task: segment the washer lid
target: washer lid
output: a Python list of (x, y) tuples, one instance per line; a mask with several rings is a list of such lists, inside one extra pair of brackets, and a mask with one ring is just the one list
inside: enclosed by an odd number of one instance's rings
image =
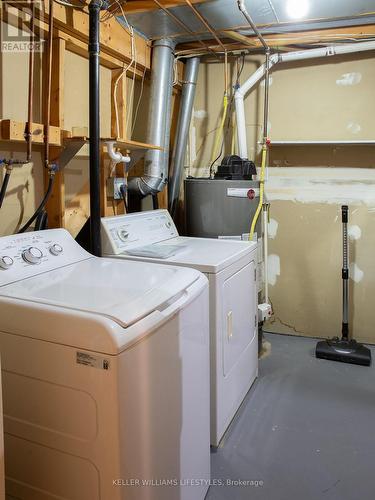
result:
[(99, 258), (92, 258), (87, 260), (54, 270), (5, 286), (0, 289), (0, 296), (10, 297), (32, 302), (99, 314), (110, 318), (124, 327), (128, 327), (174, 299), (199, 278), (199, 273), (192, 269), (130, 261)]

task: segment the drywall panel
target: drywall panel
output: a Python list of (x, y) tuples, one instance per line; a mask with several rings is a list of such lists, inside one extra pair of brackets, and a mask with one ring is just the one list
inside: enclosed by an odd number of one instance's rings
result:
[(270, 118), (271, 126), (270, 135), (273, 140), (346, 140), (375, 139), (375, 122), (373, 118), (375, 111), (375, 90), (373, 84), (375, 77), (374, 53), (370, 52), (339, 57), (334, 57), (310, 61), (305, 61), (303, 65), (294, 63), (281, 66), (272, 73), (272, 85), (270, 89)]
[[(321, 146), (271, 147), (270, 157), (271, 167), (268, 172), (267, 196), (271, 203), (269, 258), (270, 297), (273, 305), (274, 317), (267, 325), (267, 330), (284, 333), (321, 337), (341, 335), (341, 269), (342, 249), (340, 208), (342, 204), (350, 204), (351, 305), (351, 325), (358, 340), (375, 343), (375, 312), (370, 301), (375, 292), (375, 261), (372, 256), (375, 240), (375, 147)], [(270, 136), (275, 140), (354, 140), (375, 139), (375, 102), (373, 54), (362, 54), (286, 66), (273, 72), (270, 89)], [(222, 64), (210, 63), (201, 65), (187, 157), (189, 164), (188, 173), (192, 175), (206, 175), (211, 156), (215, 128), (218, 126), (222, 100)], [(247, 136), (250, 157), (259, 163), (259, 145), (262, 135), (264, 85), (260, 84), (245, 99)], [(247, 58), (241, 81), (253, 73), (262, 58)], [(226, 139), (225, 154), (231, 153), (231, 140)]]
[[(302, 203), (298, 201), (273, 201), (271, 205), (271, 216), (278, 224), (277, 237), (270, 240), (269, 246), (271, 265), (273, 256), (279, 256), (279, 273), (269, 288), (270, 296), (274, 311), (274, 317), (266, 325), (266, 330), (270, 331), (316, 337), (332, 337), (341, 335), (342, 287), (341, 275), (342, 259), (342, 237), (341, 204), (313, 203)], [(375, 322), (375, 312), (371, 299), (375, 293), (375, 262), (372, 249), (375, 245), (375, 210), (363, 204), (351, 203), (350, 208), (350, 255), (351, 269), (350, 292), (350, 320), (351, 330), (357, 339), (364, 342), (375, 343), (375, 332), (373, 326)]]
[[(270, 96), (269, 133), (272, 140), (355, 140), (375, 139), (375, 91), (373, 85), (375, 77), (375, 69), (372, 52), (281, 65), (275, 68), (271, 75)], [(205, 174), (211, 161), (215, 133), (220, 122), (224, 87), (223, 64), (219, 62), (202, 63), (199, 74), (192, 126), (192, 131), (189, 143), (192, 154), (190, 161), (190, 174), (195, 175)], [(270, 164), (276, 166), (375, 166), (373, 151), (372, 147), (295, 147), (271, 147)], [(259, 160), (260, 146), (263, 130), (263, 115), (264, 85), (261, 81), (245, 98), (246, 127), (249, 158)], [(262, 56), (253, 57), (247, 56), (240, 80), (241, 84), (255, 71), (264, 60)], [(231, 126), (226, 132), (224, 154), (231, 154), (233, 140), (236, 147), (236, 141)], [(235, 84), (236, 64), (232, 61), (230, 65), (231, 82)]]
[(363, 205), (367, 206), (369, 210), (375, 211), (375, 169), (355, 168), (269, 168), (268, 173), (268, 180), (266, 184), (267, 197), (269, 201), (291, 201), (306, 204), (326, 203), (332, 205), (342, 204)]

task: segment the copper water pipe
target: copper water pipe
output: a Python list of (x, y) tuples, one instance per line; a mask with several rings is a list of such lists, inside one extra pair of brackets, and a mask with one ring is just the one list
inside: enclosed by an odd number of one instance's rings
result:
[(35, 25), (35, 6), (34, 8), (35, 3), (34, 0), (30, 0), (31, 8), (30, 31), (30, 41), (29, 64), (29, 74), (28, 97), (28, 120), (26, 129), (27, 151), (27, 162), (30, 162), (32, 159), (32, 135), (33, 113), (33, 103), (34, 81), (34, 53), (33, 40)]
[(47, 63), (46, 71), (47, 73), (46, 89), (45, 120), (44, 125), (45, 145), (45, 149), (44, 160), (45, 166), (48, 170), (50, 161), (49, 156), (50, 134), (50, 119), (51, 97), (52, 64), (53, 34), (53, 29), (54, 21), (53, 23), (54, 4), (54, 0), (49, 0), (49, 27), (48, 40)]

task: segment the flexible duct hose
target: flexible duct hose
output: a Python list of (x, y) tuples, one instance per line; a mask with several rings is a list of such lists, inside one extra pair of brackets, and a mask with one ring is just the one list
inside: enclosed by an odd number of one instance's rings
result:
[(216, 133), (214, 145), (212, 153), (211, 161), (210, 165), (211, 164), (212, 166), (217, 159), (217, 157), (220, 141), (221, 136), (223, 132), (226, 118), (227, 114), (228, 102), (228, 97), (226, 93), (225, 92), (223, 99), (223, 113), (221, 122), (218, 128)]
[(4, 199), (7, 189), (10, 178), (11, 172), (10, 170), (7, 170), (5, 174), (3, 182), (1, 187), (0, 196), (0, 208), (2, 207)]
[(43, 209), (39, 214), (36, 220), (34, 230), (36, 231), (43, 230), (47, 229), (48, 223), (48, 217), (47, 213), (45, 209)]
[(48, 187), (42, 201), (39, 206), (35, 212), (32, 216), (24, 225), (18, 232), (18, 233), (22, 233), (26, 231), (30, 226), (38, 217), (43, 211), (46, 204), (52, 192), (54, 181), (55, 176), (54, 173), (50, 173)]
[(249, 237), (249, 241), (252, 241), (254, 234), (256, 225), (262, 208), (264, 196), (264, 191), (265, 175), (268, 149), (267, 144), (264, 144), (262, 148), (261, 173), (260, 171), (260, 190), (259, 203), (255, 214), (252, 222)]

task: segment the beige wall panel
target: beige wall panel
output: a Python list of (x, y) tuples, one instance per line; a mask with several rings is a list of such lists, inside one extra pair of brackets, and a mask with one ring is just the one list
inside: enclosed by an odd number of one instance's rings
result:
[[(274, 318), (266, 325), (266, 330), (271, 331), (317, 337), (341, 336), (342, 306), (342, 283), (341, 278), (342, 256), (341, 210), (339, 205), (320, 204), (308, 204), (285, 201), (274, 201), (272, 205), (271, 218), (278, 223), (277, 237), (270, 240), (269, 256), (271, 279), (275, 284), (270, 286), (270, 296), (274, 311)], [(375, 334), (373, 326), (375, 322), (375, 311), (370, 302), (375, 293), (375, 263), (371, 249), (375, 247), (375, 212), (368, 207), (359, 204), (350, 208), (350, 224), (355, 234), (361, 233), (359, 240), (350, 239), (351, 280), (350, 285), (350, 321), (352, 330), (356, 338), (364, 342), (375, 343)]]
[[(1, 210), (0, 225), (0, 236), (2, 236), (14, 233), (34, 212), (36, 204), (39, 204), (43, 195), (43, 183), (42, 150), (40, 146), (35, 148), (33, 155), (34, 164), (28, 164), (22, 167), (14, 167), (8, 186), (7, 193)], [(16, 145), (10, 149), (4, 149), (4, 143), (0, 142), (0, 157), (10, 157), (22, 159), (25, 158), (25, 147), (20, 145)], [(1, 168), (0, 182), (2, 182), (5, 173), (3, 168)]]
[[(13, 233), (32, 215), (43, 194), (42, 146), (33, 146), (33, 156), (34, 164), (29, 164), (22, 167), (15, 167), (12, 173), (3, 205), (1, 209), (0, 226), (0, 236)], [(0, 56), (1, 75), (0, 94), (0, 118), (21, 121), (26, 121), (27, 117), (28, 89), (28, 53), (2, 52)], [(35, 55), (34, 104), (34, 122), (41, 122), (42, 113), (41, 98), (42, 94), (40, 80), (41, 54)], [(0, 156), (3, 158), (26, 159), (26, 144), (11, 144), (0, 140)], [(0, 183), (4, 176), (4, 170), (1, 166)]]
[[(342, 246), (340, 205), (346, 203), (350, 205), (350, 224), (359, 238), (351, 240), (351, 325), (356, 338), (362, 341), (375, 343), (375, 312), (370, 299), (375, 293), (375, 263), (372, 250), (375, 246), (375, 173), (371, 170), (375, 165), (375, 147), (312, 146), (306, 147), (275, 147), (271, 148), (270, 165), (284, 168), (270, 169), (267, 190), (271, 203), (271, 235), (269, 252), (270, 274), (270, 294), (275, 314), (267, 329), (274, 332), (321, 337), (341, 335), (341, 286)], [(311, 63), (288, 65), (273, 72), (270, 90), (270, 137), (275, 140), (375, 140), (375, 87), (375, 69), (373, 53), (325, 59)], [(195, 112), (191, 129), (189, 174), (206, 175), (211, 156), (214, 134), (222, 104), (222, 64), (208, 63), (201, 66), (195, 103)], [(263, 85), (259, 84), (245, 99), (247, 134), (250, 158), (256, 159), (263, 126)], [(261, 59), (252, 60), (248, 58), (241, 78), (242, 82), (255, 70)]]
[[(71, 52), (67, 51), (65, 58), (65, 83), (64, 88), (65, 96), (65, 120), (64, 127), (69, 130), (74, 126), (85, 127), (89, 127), (89, 103), (88, 99), (89, 79), (89, 65), (88, 60)], [(100, 115), (101, 137), (110, 137), (110, 116), (111, 70), (100, 66)]]

